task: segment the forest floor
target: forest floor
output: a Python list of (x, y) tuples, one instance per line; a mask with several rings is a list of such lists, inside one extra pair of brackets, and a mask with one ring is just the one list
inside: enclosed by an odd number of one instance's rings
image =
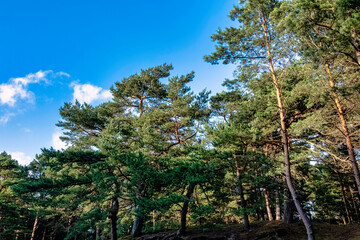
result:
[[(280, 221), (273, 221), (271, 222), (262, 222), (251, 225), (251, 230), (247, 232), (243, 230), (242, 225), (235, 224), (229, 225), (217, 225), (207, 228), (190, 228), (185, 236), (177, 237), (175, 229), (151, 234), (147, 234), (135, 239), (139, 240), (207, 240), (205, 239), (214, 240), (300, 240), (307, 240), (305, 228), (301, 223), (285, 224)], [(322, 223), (314, 223), (314, 229), (316, 240), (360, 240), (360, 225), (358, 224), (341, 225)], [(120, 240), (128, 240), (133, 238), (128, 237), (124, 237)]]

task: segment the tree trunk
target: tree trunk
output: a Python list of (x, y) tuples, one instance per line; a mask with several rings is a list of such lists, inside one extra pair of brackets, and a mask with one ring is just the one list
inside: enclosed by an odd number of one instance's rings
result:
[(188, 209), (189, 203), (194, 191), (196, 185), (193, 183), (191, 183), (188, 187), (186, 195), (186, 198), (183, 204), (182, 210), (181, 213), (181, 224), (179, 229), (177, 233), (177, 235), (182, 235), (185, 233), (186, 229), (186, 220)]
[(34, 222), (31, 236), (31, 240), (34, 240), (35, 236), (35, 232), (38, 226), (38, 223), (39, 219), (38, 215), (37, 215)]
[[(131, 233), (131, 234), (133, 237), (137, 237), (141, 235), (142, 234), (142, 230), (144, 223), (144, 213), (139, 211), (140, 206), (136, 206), (135, 211), (135, 217), (132, 228)], [(140, 198), (144, 197), (145, 193), (144, 191), (145, 187), (145, 183), (142, 181), (140, 181), (138, 187), (137, 197)]]
[(262, 26), (267, 50), (268, 62), (272, 78), (273, 84), (275, 88), (276, 92), (276, 96), (278, 104), (278, 107), (280, 118), (282, 137), (283, 150), (284, 154), (285, 167), (286, 179), (287, 184), (297, 210), (306, 228), (308, 240), (314, 240), (314, 234), (311, 222), (303, 210), (298, 198), (295, 188), (292, 182), (290, 167), (289, 145), (287, 129), (285, 119), (285, 113), (282, 100), (282, 95), (281, 90), (273, 65), (271, 51), (270, 49), (271, 39), (269, 39), (266, 19), (261, 16), (261, 12), (259, 12), (259, 16), (261, 21)]
[(346, 120), (344, 114), (343, 109), (341, 104), (337, 93), (335, 89), (335, 85), (334, 81), (329, 64), (325, 64), (326, 66), (326, 70), (328, 74), (329, 78), (329, 82), (336, 107), (342, 128), (342, 132), (344, 135), (350, 161), (353, 169), (355, 180), (357, 187), (358, 194), (360, 197), (360, 177), (358, 165), (356, 161), (356, 160), (352, 143)]
[(111, 229), (111, 240), (117, 240), (117, 222), (118, 218), (117, 216), (119, 209), (119, 202), (117, 198), (114, 198), (112, 202), (112, 206), (110, 211)]
[(99, 240), (100, 240), (100, 229), (97, 223), (96, 225), (96, 238), (94, 239)]
[(247, 206), (246, 201), (244, 196), (243, 187), (241, 182), (239, 182), (239, 185), (238, 185), (240, 197), (241, 202), (241, 206), (243, 210), (243, 216), (244, 226), (245, 230), (249, 230), (250, 228), (249, 220), (248, 215), (246, 211), (247, 210), (246, 208)]
[(351, 195), (350, 193), (352, 200), (353, 204), (353, 208), (354, 208), (356, 214), (357, 222), (359, 222), (359, 219), (358, 206), (355, 201), (354, 196), (354, 192), (351, 186), (349, 186), (349, 188)]
[(349, 203), (347, 201), (345, 192), (344, 187), (344, 185), (341, 177), (339, 173), (337, 173), (337, 174), (339, 178), (340, 186), (341, 188), (342, 198), (344, 205), (346, 213), (346, 216), (349, 224), (350, 223), (352, 222), (350, 215), (350, 212), (348, 207), (349, 205)]
[(43, 232), (42, 239), (43, 240), (45, 240), (46, 234), (46, 226)]
[(152, 217), (153, 231), (155, 231), (156, 227), (156, 220), (155, 216), (156, 218), (155, 211), (154, 209), (152, 212)]
[(131, 234), (133, 237), (137, 237), (141, 235), (144, 221), (143, 216), (138, 215), (134, 217), (136, 218), (135, 219), (133, 225)]
[(248, 220), (248, 215), (246, 212), (246, 201), (244, 196), (243, 187), (241, 181), (240, 169), (238, 165), (238, 161), (237, 160), (236, 155), (234, 155), (235, 167), (236, 167), (237, 183), (237, 188), (240, 198), (241, 203), (240, 203), (243, 210), (243, 217), (245, 231), (250, 229), (249, 218)]
[(276, 93), (277, 97), (280, 116), (281, 127), (282, 133), (282, 139), (284, 155), (285, 165), (286, 182), (294, 202), (296, 208), (307, 230), (308, 240), (314, 240), (314, 235), (311, 222), (303, 210), (298, 198), (295, 188), (292, 182), (291, 172), (290, 165), (289, 146), (287, 130), (285, 121), (285, 117), (280, 86), (278, 84), (274, 69), (272, 65), (271, 59), (270, 57), (269, 62), (271, 69), (271, 73), (272, 71), (274, 85), (276, 89)]
[(276, 220), (281, 220), (281, 211), (280, 202), (279, 191), (277, 188), (275, 191), (275, 197), (276, 213)]
[(284, 201), (284, 207), (283, 222), (287, 224), (289, 224), (293, 222), (293, 208), (292, 199), (287, 196)]
[(273, 216), (271, 211), (270, 200), (268, 193), (268, 192), (265, 188), (264, 190), (264, 194), (266, 205), (267, 213), (269, 221), (273, 221)]

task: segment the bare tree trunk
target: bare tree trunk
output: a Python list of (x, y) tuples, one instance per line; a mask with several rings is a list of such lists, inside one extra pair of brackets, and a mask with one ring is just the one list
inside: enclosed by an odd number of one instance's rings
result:
[(277, 188), (275, 191), (275, 197), (276, 213), (276, 220), (281, 220), (281, 211), (280, 202), (279, 191)]
[(152, 217), (153, 231), (155, 231), (156, 227), (156, 221), (155, 214), (155, 210), (153, 210), (152, 213)]
[(353, 169), (355, 181), (357, 186), (358, 194), (360, 197), (360, 177), (358, 165), (356, 161), (356, 160), (353, 147), (352, 142), (345, 117), (341, 103), (337, 93), (335, 89), (335, 85), (334, 81), (329, 64), (325, 64), (329, 78), (328, 78), (334, 100), (342, 128), (342, 132), (344, 135), (350, 161)]
[(292, 200), (290, 196), (289, 191), (290, 190), (286, 189), (284, 191), (284, 207), (283, 222), (287, 224), (289, 224), (293, 222), (293, 207)]
[(34, 240), (35, 234), (36, 228), (37, 230), (39, 218), (37, 214), (34, 222), (31, 236), (31, 240)]
[[(135, 213), (136, 213), (132, 228), (131, 235), (133, 237), (137, 237), (141, 235), (142, 234), (142, 230), (144, 223), (144, 217), (143, 213), (138, 212), (137, 210), (139, 210), (139, 206), (136, 206)], [(145, 183), (141, 181), (140, 180), (138, 187), (139, 187), (137, 195), (137, 197), (144, 197), (145, 193), (144, 191), (145, 187)]]
[[(343, 182), (339, 173), (337, 173), (339, 178), (340, 186), (341, 188), (342, 198), (344, 205), (346, 213), (346, 216), (349, 224), (350, 223), (352, 222), (350, 215), (349, 209), (348, 207), (349, 203), (347, 201)], [(346, 222), (345, 223), (346, 225)]]
[(264, 194), (266, 205), (267, 213), (269, 221), (273, 221), (273, 216), (271, 211), (270, 200), (270, 199), (267, 189), (264, 189)]
[(246, 208), (247, 206), (246, 201), (244, 196), (243, 187), (241, 182), (239, 182), (238, 186), (241, 203), (241, 206), (244, 212), (243, 215), (244, 226), (245, 230), (249, 230), (250, 229), (250, 225), (248, 215), (246, 211), (247, 210)]
[(117, 196), (112, 202), (112, 206), (110, 211), (111, 229), (111, 240), (117, 240), (117, 222), (118, 218), (117, 216), (119, 209), (119, 202)]
[[(260, 203), (259, 206), (259, 207), (257, 211), (259, 214), (259, 216), (263, 222), (264, 221), (266, 220), (265, 215), (265, 211), (261, 205)], [(259, 200), (255, 200), (255, 205), (257, 202), (261, 202), (261, 198), (263, 194), (262, 193), (260, 190), (261, 189), (255, 188), (256, 195), (258, 195), (260, 197)]]
[(351, 195), (350, 193), (352, 200), (353, 204), (353, 208), (354, 208), (356, 214), (357, 222), (359, 222), (359, 219), (358, 206), (354, 198), (354, 192), (351, 186), (349, 186), (349, 188)]
[(141, 235), (144, 221), (143, 216), (138, 215), (134, 217), (136, 218), (135, 219), (133, 225), (131, 234), (133, 237), (137, 237)]
[(71, 216), (69, 216), (67, 227), (66, 229), (68, 230), (66, 230), (68, 234), (70, 231), (72, 221), (71, 220)]
[(96, 225), (96, 240), (100, 240), (100, 229), (97, 223)]
[(42, 239), (43, 240), (45, 240), (46, 234), (46, 226), (43, 232)]
[(177, 235), (182, 235), (185, 233), (186, 229), (186, 218), (188, 210), (189, 203), (194, 191), (196, 185), (193, 183), (191, 183), (188, 187), (186, 195), (186, 200), (184, 201), (181, 213), (181, 224), (179, 229), (177, 233)]
[(341, 215), (341, 219), (343, 220), (343, 224), (346, 225), (347, 224), (345, 216)]

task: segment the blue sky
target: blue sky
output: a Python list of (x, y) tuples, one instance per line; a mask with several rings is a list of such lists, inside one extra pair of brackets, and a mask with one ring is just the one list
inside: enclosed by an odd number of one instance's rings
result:
[(58, 138), (62, 134), (55, 124), (60, 120), (59, 109), (64, 103), (74, 101), (75, 98), (93, 104), (97, 104), (110, 98), (108, 90), (113, 83), (142, 69), (170, 62), (174, 67), (172, 74), (186, 74), (194, 69), (196, 76), (191, 86), (196, 93), (205, 88), (215, 92), (222, 90), (221, 84), (225, 78), (231, 78), (234, 66), (211, 65), (203, 61), (203, 56), (214, 51), (214, 44), (209, 37), (219, 28), (233, 24), (227, 16), (236, 0), (180, 0), (126, 1), (122, 0), (104, 1), (79, 0), (73, 1), (64, 0), (60, 1), (21, 1), (1, 1), (0, 10), (0, 82), (0, 151), (6, 151), (23, 164), (29, 163), (42, 148), (53, 146), (58, 149), (63, 146)]

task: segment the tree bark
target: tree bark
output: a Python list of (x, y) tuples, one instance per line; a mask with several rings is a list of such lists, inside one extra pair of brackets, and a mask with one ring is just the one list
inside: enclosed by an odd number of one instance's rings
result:
[(177, 233), (177, 235), (182, 235), (185, 233), (186, 229), (186, 220), (188, 209), (189, 203), (194, 191), (196, 185), (193, 183), (191, 183), (188, 187), (186, 195), (186, 198), (183, 204), (183, 206), (181, 212), (181, 222), (180, 227)]
[(270, 202), (270, 198), (267, 190), (265, 188), (264, 190), (264, 194), (266, 205), (267, 213), (269, 221), (273, 221), (273, 216), (271, 210)]
[(43, 232), (42, 239), (43, 240), (45, 240), (46, 232), (46, 226)]
[(271, 40), (268, 33), (268, 23), (265, 18), (262, 17), (261, 12), (259, 12), (260, 19), (263, 30), (265, 41), (267, 51), (268, 61), (274, 87), (275, 87), (280, 119), (284, 157), (285, 164), (286, 182), (292, 197), (297, 210), (305, 226), (307, 232), (308, 240), (312, 240), (315, 239), (313, 230), (311, 222), (303, 210), (298, 198), (295, 188), (292, 182), (291, 172), (290, 168), (289, 143), (287, 129), (285, 119), (285, 113), (283, 105), (281, 89), (273, 66), (272, 57), (270, 48), (270, 44)]
[(250, 228), (249, 220), (248, 215), (246, 212), (246, 201), (244, 196), (243, 187), (241, 181), (240, 169), (238, 163), (236, 156), (237, 155), (234, 155), (235, 167), (236, 167), (237, 183), (237, 188), (240, 198), (241, 203), (240, 203), (243, 210), (243, 218), (244, 226), (245, 230), (249, 230)]
[(38, 223), (39, 219), (38, 215), (37, 215), (34, 222), (31, 236), (31, 240), (34, 240), (35, 236), (35, 232), (38, 226)]
[(340, 186), (341, 188), (342, 198), (344, 205), (346, 213), (346, 218), (347, 216), (348, 223), (351, 223), (352, 222), (349, 209), (348, 207), (349, 203), (347, 201), (345, 192), (344, 187), (344, 185), (341, 177), (339, 173), (337, 173), (339, 178)]
[(246, 201), (244, 196), (243, 187), (241, 182), (240, 181), (238, 186), (239, 190), (239, 193), (241, 202), (241, 206), (244, 212), (243, 214), (244, 228), (245, 230), (249, 230), (250, 229), (250, 225), (248, 215), (246, 212), (247, 209), (246, 208), (247, 206)]
[(144, 221), (143, 216), (137, 215), (136, 214), (135, 219), (133, 225), (131, 234), (133, 238), (134, 237), (137, 237), (141, 235)]
[(119, 209), (119, 202), (117, 196), (112, 202), (112, 206), (110, 211), (111, 229), (111, 240), (117, 240), (117, 222), (118, 218), (117, 216)]
[(293, 222), (293, 206), (291, 196), (290, 198), (288, 189), (285, 189), (284, 194), (284, 207), (283, 222), (287, 224), (289, 224)]
[(96, 237), (95, 235), (96, 239), (95, 237), (96, 240), (100, 240), (100, 229), (97, 223), (96, 225)]
[(335, 89), (335, 85), (333, 77), (331, 71), (330, 65), (326, 63), (325, 65), (328, 76), (328, 78), (335, 104), (342, 128), (342, 131), (344, 135), (347, 148), (350, 162), (352, 166), (354, 174), (355, 180), (357, 187), (359, 197), (360, 195), (360, 177), (358, 165), (356, 161), (356, 160), (353, 147), (352, 142), (343, 110), (339, 97)]
[(275, 191), (275, 197), (276, 213), (276, 220), (281, 220), (281, 211), (280, 202), (279, 191), (277, 188)]
[(153, 231), (155, 231), (156, 227), (156, 220), (155, 215), (156, 217), (155, 212), (155, 210), (153, 210), (152, 213), (152, 217)]
[(347, 187), (349, 188), (351, 197), (352, 198), (353, 206), (354, 209), (356, 214), (357, 221), (358, 223), (360, 218), (359, 217), (358, 209), (358, 205), (357, 205), (355, 200), (354, 197), (354, 192), (351, 186)]

